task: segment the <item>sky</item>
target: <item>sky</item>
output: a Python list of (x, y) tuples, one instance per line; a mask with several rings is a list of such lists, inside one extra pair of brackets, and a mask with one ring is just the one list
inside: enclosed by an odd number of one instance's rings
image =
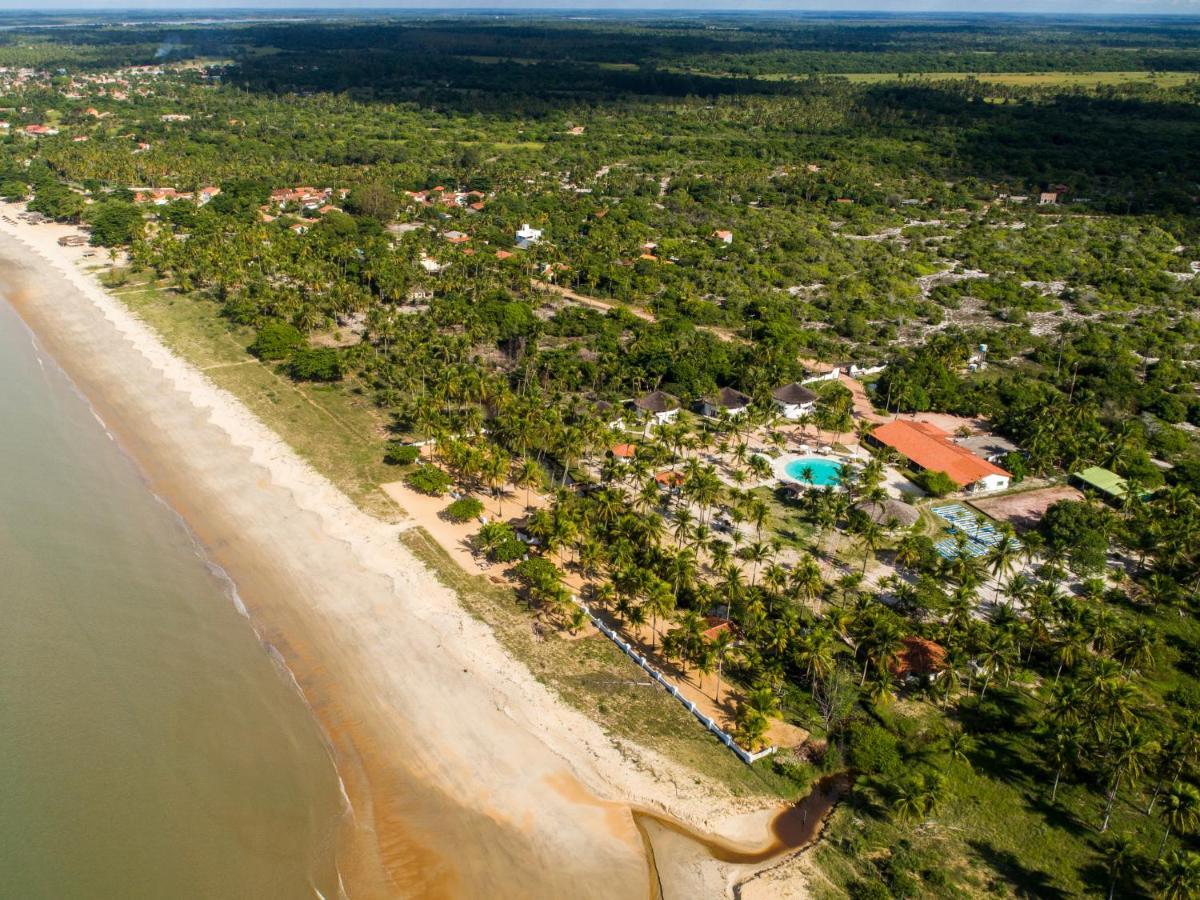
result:
[(237, 9), (336, 9), (343, 12), (355, 9), (494, 9), (517, 10), (525, 9), (710, 10), (945, 12), (976, 12), (1028, 14), (1049, 13), (1089, 14), (1200, 15), (1200, 0), (440, 0), (276, 0), (92, 0), (54, 0), (38, 6), (28, 0), (0, 0), (0, 10), (47, 11), (64, 9), (162, 11)]

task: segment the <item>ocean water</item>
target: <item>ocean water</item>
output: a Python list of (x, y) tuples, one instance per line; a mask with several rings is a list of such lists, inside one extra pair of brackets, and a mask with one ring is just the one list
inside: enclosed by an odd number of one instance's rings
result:
[(37, 350), (31, 334), (10, 307), (0, 298), (0, 898), (123, 898), (295, 898), (339, 895), (334, 852), (345, 806), (331, 758), (299, 693), (259, 641), (223, 574), (210, 565), (178, 517), (149, 491), (137, 471), (57, 366)]

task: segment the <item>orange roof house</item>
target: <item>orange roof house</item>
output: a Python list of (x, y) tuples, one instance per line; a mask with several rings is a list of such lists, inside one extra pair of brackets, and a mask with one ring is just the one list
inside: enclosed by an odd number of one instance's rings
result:
[(1012, 479), (1008, 472), (954, 443), (946, 432), (929, 423), (898, 419), (875, 428), (867, 437), (868, 443), (893, 449), (917, 469), (944, 472), (962, 489), (974, 492), (1006, 489)]
[(636, 454), (636, 446), (628, 443), (621, 443), (613, 446), (611, 450), (612, 456), (621, 459), (628, 459), (633, 458)]
[(909, 636), (902, 640), (903, 648), (890, 667), (893, 675), (900, 678), (915, 676), (935, 677), (947, 668), (945, 649), (933, 642), (917, 636)]
[(657, 483), (664, 488), (673, 489), (680, 487), (686, 480), (685, 476), (681, 472), (675, 471), (665, 470), (655, 474), (654, 478)]
[(707, 616), (706, 621), (707, 628), (701, 635), (707, 641), (714, 641), (719, 634), (727, 632), (734, 636), (735, 632), (732, 623), (727, 619), (715, 616)]

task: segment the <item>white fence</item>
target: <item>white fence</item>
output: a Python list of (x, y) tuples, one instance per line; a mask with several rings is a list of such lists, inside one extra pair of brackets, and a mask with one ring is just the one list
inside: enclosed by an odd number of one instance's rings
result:
[(724, 731), (689, 700), (643, 656), (598, 617), (592, 613), (588, 606), (575, 598), (577, 602), (595, 626), (632, 660), (684, 706), (703, 726), (745, 763), (749, 764), (775, 753), (777, 748), (772, 746), (756, 753), (752, 753), (738, 745), (731, 735)]

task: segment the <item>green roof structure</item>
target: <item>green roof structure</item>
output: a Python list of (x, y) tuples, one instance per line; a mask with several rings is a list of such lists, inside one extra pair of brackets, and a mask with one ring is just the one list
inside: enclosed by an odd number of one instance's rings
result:
[(1128, 491), (1126, 479), (1105, 468), (1097, 466), (1093, 466), (1072, 474), (1072, 478), (1079, 482), (1086, 488), (1094, 489), (1114, 499), (1122, 500)]

